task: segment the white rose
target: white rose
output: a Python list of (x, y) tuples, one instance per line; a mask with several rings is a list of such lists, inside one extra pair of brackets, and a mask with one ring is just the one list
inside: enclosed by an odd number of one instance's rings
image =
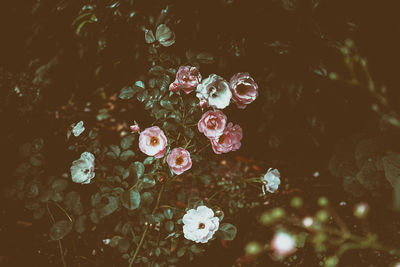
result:
[(188, 210), (186, 214), (184, 215), (182, 220), (184, 225), (183, 226), (183, 231), (185, 239), (191, 240), (197, 243), (207, 243), (209, 239), (211, 239), (214, 234), (218, 229), (219, 225), (219, 218), (214, 216), (214, 212), (209, 208), (205, 206), (200, 206), (196, 209), (192, 209)]
[(278, 170), (276, 169), (269, 168), (267, 172), (264, 176), (263, 180), (264, 184), (262, 188), (264, 195), (266, 190), (271, 193), (274, 193), (278, 188), (280, 184), (280, 174)]
[(83, 121), (80, 121), (73, 127), (72, 132), (76, 138), (78, 136), (85, 130), (85, 127), (82, 125), (84, 124)]
[(86, 152), (82, 153), (79, 159), (72, 162), (72, 165), (70, 169), (73, 182), (83, 184), (89, 184), (91, 179), (95, 177), (94, 166), (94, 155), (89, 152)]
[(229, 85), (227, 81), (221, 77), (215, 74), (211, 74), (208, 78), (204, 79), (197, 87), (196, 92), (196, 96), (202, 101), (206, 100), (209, 106), (220, 109), (223, 109), (228, 106), (232, 97), (232, 94), (230, 90)]

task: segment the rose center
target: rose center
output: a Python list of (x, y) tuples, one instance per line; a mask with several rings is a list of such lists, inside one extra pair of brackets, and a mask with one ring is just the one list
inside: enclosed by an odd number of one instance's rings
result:
[(219, 144), (223, 144), (225, 139), (225, 135), (221, 135), (219, 138), (218, 142)]
[(205, 224), (203, 223), (199, 223), (198, 229), (204, 229), (205, 228)]
[(236, 88), (236, 90), (239, 95), (243, 95), (246, 94), (247, 90), (247, 87), (243, 84), (239, 84)]
[(207, 124), (207, 128), (211, 129), (215, 129), (216, 125), (216, 123), (215, 119), (212, 119), (208, 121)]
[(181, 165), (183, 162), (184, 161), (182, 157), (180, 156), (176, 158), (176, 163), (177, 165)]
[(89, 169), (85, 169), (84, 172), (84, 174), (88, 174), (89, 173)]
[(153, 136), (152, 136), (150, 140), (150, 144), (153, 146), (157, 146), (155, 145), (159, 144), (159, 139), (157, 137)]

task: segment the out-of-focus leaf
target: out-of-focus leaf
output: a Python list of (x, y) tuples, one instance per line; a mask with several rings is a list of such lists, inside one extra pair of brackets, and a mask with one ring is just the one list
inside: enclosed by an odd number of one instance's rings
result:
[(72, 229), (72, 224), (69, 222), (65, 220), (60, 220), (62, 221), (59, 221), (54, 224), (53, 225), (50, 230), (49, 235), (52, 240), (59, 240), (66, 236)]
[(205, 64), (212, 64), (214, 62), (214, 58), (211, 54), (204, 52), (197, 54), (197, 56), (196, 57), (199, 62)]
[(121, 145), (120, 143), (122, 149), (125, 150), (131, 147), (132, 146), (135, 139), (135, 135), (131, 134), (132, 135), (128, 135), (122, 138), (121, 143)]
[(75, 222), (74, 228), (77, 233), (82, 233), (86, 230), (87, 226), (86, 223), (87, 217), (86, 215), (82, 215), (78, 217)]
[(120, 159), (123, 161), (127, 161), (130, 157), (134, 157), (135, 155), (135, 153), (131, 150), (128, 150), (124, 151), (122, 154), (121, 152)]
[(146, 43), (150, 44), (154, 42), (155, 41), (155, 37), (152, 31), (147, 29), (145, 31), (145, 39)]
[(219, 229), (219, 233), (220, 235), (222, 240), (226, 240), (231, 241), (235, 238), (237, 233), (237, 228), (233, 225), (228, 223), (224, 223), (220, 225)]

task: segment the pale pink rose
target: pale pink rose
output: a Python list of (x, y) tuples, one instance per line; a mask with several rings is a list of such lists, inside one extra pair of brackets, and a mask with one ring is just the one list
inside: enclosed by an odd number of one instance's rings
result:
[(167, 139), (163, 131), (157, 126), (152, 126), (154, 127), (147, 128), (142, 132), (141, 133), (139, 139), (139, 147), (141, 151), (147, 155), (152, 156), (156, 158), (161, 158), (164, 156), (167, 143)]
[(187, 94), (195, 90), (198, 85), (201, 81), (202, 77), (199, 71), (196, 67), (188, 66), (180, 66), (176, 74), (176, 78), (174, 82), (171, 84), (169, 88), (171, 92), (177, 93), (181, 89)]
[(189, 152), (183, 148), (179, 147), (180, 148), (174, 148), (171, 152), (167, 157), (167, 162), (170, 167), (171, 167), (173, 172), (178, 175), (182, 174), (185, 171), (191, 168), (192, 164), (191, 158)]
[(224, 130), (223, 134), (218, 138), (214, 139), (210, 139), (212, 146), (213, 151), (217, 154), (226, 153), (232, 151), (238, 150), (240, 148), (241, 144), (241, 140), (243, 136), (242, 129), (239, 125), (235, 125), (234, 127), (230, 121)]
[(198, 123), (198, 130), (203, 133), (207, 137), (211, 139), (213, 139), (217, 138), (223, 134), (227, 122), (227, 118), (226, 116), (223, 112), (219, 110), (215, 111), (210, 110), (205, 113), (202, 116)]
[(130, 128), (133, 134), (134, 133), (141, 131), (140, 130), (140, 128), (138, 124), (133, 124), (135, 125), (131, 125)]
[(209, 106), (219, 109), (223, 109), (229, 105), (232, 95), (228, 82), (222, 77), (215, 74), (211, 74), (198, 85), (196, 89), (196, 95), (200, 100), (206, 100)]
[(258, 86), (252, 77), (250, 77), (249, 73), (236, 73), (230, 80), (230, 87), (232, 94), (232, 99), (236, 104), (238, 108), (243, 109), (257, 98), (258, 94)]

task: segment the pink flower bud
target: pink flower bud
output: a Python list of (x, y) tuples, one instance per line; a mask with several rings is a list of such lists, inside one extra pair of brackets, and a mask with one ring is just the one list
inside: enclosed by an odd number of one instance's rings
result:
[(130, 128), (133, 134), (134, 133), (141, 131), (140, 130), (140, 129), (139, 125), (135, 124), (133, 125), (131, 125)]

